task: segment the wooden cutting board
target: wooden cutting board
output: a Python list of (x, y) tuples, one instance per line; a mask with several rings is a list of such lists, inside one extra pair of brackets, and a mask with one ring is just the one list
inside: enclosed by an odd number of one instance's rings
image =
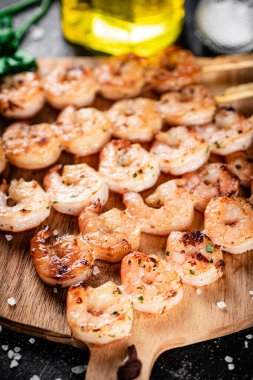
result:
[[(248, 292), (253, 289), (253, 258), (252, 251), (241, 255), (233, 255), (225, 254), (226, 271), (224, 277), (210, 286), (201, 288), (201, 295), (197, 294), (195, 288), (185, 286), (183, 301), (171, 311), (169, 315), (154, 315), (135, 312), (132, 333), (130, 337), (101, 347), (90, 345), (90, 359), (86, 376), (88, 380), (115, 380), (117, 369), (124, 359), (129, 345), (135, 344), (139, 357), (143, 364), (140, 380), (148, 380), (153, 365), (157, 357), (165, 350), (223, 336), (249, 327), (253, 325), (253, 302)], [(30, 231), (14, 234), (12, 241), (7, 241), (3, 231), (0, 235), (1, 252), (0, 257), (0, 320), (1, 324), (18, 331), (47, 339), (80, 347), (85, 345), (72, 337), (65, 318), (65, 308), (66, 290), (58, 289), (57, 293), (40, 281), (35, 272), (29, 252), (29, 241), (41, 227)], [(229, 86), (245, 82), (253, 81), (253, 72), (249, 69), (215, 74), (206, 74), (202, 80), (216, 93)], [(76, 218), (52, 211), (46, 223), (58, 229), (60, 233), (79, 233)], [(97, 286), (111, 279), (119, 282), (119, 264), (112, 265), (102, 262), (96, 262), (101, 272), (89, 281), (90, 285)], [(164, 256), (166, 239), (142, 233), (140, 251)], [(36, 179), (41, 183), (46, 170), (34, 171), (20, 170), (14, 167), (8, 166), (2, 176), (7, 179), (23, 177), (27, 180)], [(40, 67), (43, 73), (60, 62), (85, 62), (91, 65), (97, 63), (94, 58), (67, 58), (63, 59), (40, 59)], [(85, 162), (97, 169), (98, 160), (96, 155), (82, 159), (64, 153), (61, 157), (60, 162), (65, 163), (74, 163)], [(48, 106), (34, 119), (35, 122), (56, 120), (57, 112)], [(249, 117), (253, 109), (253, 98), (242, 101), (235, 105)], [(123, 209), (121, 195), (111, 193), (106, 209), (115, 206)], [(202, 228), (202, 215), (197, 212), (193, 228)], [(103, 109), (108, 108), (109, 103), (101, 99), (96, 99), (96, 107)], [(9, 306), (6, 300), (10, 297), (14, 297), (16, 301), (16, 306)], [(219, 301), (225, 301), (227, 308), (222, 310), (215, 304)], [(169, 178), (163, 175), (159, 182), (165, 181)]]

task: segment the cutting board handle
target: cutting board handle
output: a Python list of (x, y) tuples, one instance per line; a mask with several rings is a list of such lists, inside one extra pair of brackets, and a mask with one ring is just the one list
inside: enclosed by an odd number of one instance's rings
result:
[[(120, 342), (114, 343), (103, 346), (90, 346), (90, 357), (86, 373), (85, 380), (117, 380), (117, 372), (119, 367), (127, 360), (128, 350), (129, 342)], [(154, 361), (156, 358), (154, 352), (148, 343), (144, 346), (136, 345), (137, 355), (140, 360), (142, 364), (141, 373), (137, 380), (149, 380)]]

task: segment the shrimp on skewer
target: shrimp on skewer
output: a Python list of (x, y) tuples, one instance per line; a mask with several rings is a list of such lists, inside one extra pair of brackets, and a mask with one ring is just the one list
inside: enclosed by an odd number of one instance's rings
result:
[(141, 231), (139, 226), (136, 226), (132, 219), (127, 216), (124, 211), (114, 208), (104, 213), (100, 213), (102, 212), (101, 202), (97, 202), (96, 204), (86, 207), (80, 214), (78, 219), (80, 231), (84, 239), (91, 248), (97, 259), (104, 260), (112, 263), (121, 261), (126, 254), (139, 248)]
[(11, 76), (7, 76), (2, 79), (2, 83), (0, 87), (0, 113), (8, 118), (19, 119), (24, 119), (32, 117), (39, 112), (42, 108), (45, 102), (45, 98), (44, 93), (40, 79), (37, 73), (31, 72), (24, 72)]
[(109, 140), (111, 136), (111, 129), (110, 122), (104, 113), (101, 112), (94, 108), (84, 108), (77, 110), (71, 106), (67, 106), (60, 114), (55, 125), (55, 133), (58, 135), (64, 150), (73, 154), (76, 154), (80, 156), (87, 156), (98, 152)]
[(236, 175), (239, 179), (241, 184), (246, 187), (250, 187), (251, 183), (251, 179), (253, 179), (253, 156), (249, 156), (247, 151), (239, 151), (226, 156), (226, 160), (227, 164), (229, 170)]
[(6, 156), (10, 163), (20, 168), (28, 169), (30, 170), (41, 169), (49, 166), (57, 161), (61, 153), (61, 146), (59, 140), (55, 135), (51, 125), (46, 123), (29, 126), (27, 123), (15, 123), (6, 128), (3, 137), (3, 146)]
[(171, 180), (161, 185), (150, 195), (145, 200), (147, 204), (145, 204), (143, 198), (138, 193), (132, 192), (128, 192), (123, 195), (123, 201), (126, 207), (126, 214), (133, 219), (136, 224), (139, 225), (142, 231), (148, 233), (156, 235), (168, 235), (171, 231), (188, 229), (192, 224), (194, 216), (194, 200), (184, 188), (184, 181), (180, 180)]
[(117, 57), (110, 59), (106, 62), (101, 64), (94, 70), (94, 74), (98, 84), (99, 90), (103, 97), (113, 100), (138, 96), (140, 93), (145, 83), (145, 78), (144, 69), (140, 61), (139, 57), (132, 56), (128, 55), (130, 56)]
[(0, 172), (1, 174), (4, 170), (6, 166), (6, 160), (5, 153), (3, 149), (3, 146), (2, 139), (0, 139)]
[(191, 85), (177, 91), (175, 90), (171, 92), (164, 94), (159, 101), (158, 106), (162, 119), (171, 125), (176, 125), (193, 126), (197, 124), (205, 124), (211, 122), (216, 108), (214, 96), (202, 85)]
[(229, 171), (227, 165), (223, 163), (209, 163), (197, 170), (197, 171), (185, 174), (183, 177), (185, 180), (185, 189), (191, 193), (196, 199), (195, 206), (196, 209), (203, 213), (209, 201), (214, 198), (220, 196), (226, 196), (228, 197), (237, 196), (239, 191), (239, 183), (238, 178)]
[(197, 127), (197, 131), (204, 137), (210, 146), (211, 152), (220, 155), (225, 156), (234, 152), (242, 150), (246, 150), (251, 144), (253, 139), (253, 124), (242, 116), (237, 113), (234, 109), (224, 107), (217, 110), (214, 119), (214, 123), (203, 126)]
[(209, 147), (205, 139), (193, 128), (180, 126), (171, 128), (166, 132), (160, 132), (156, 135), (156, 139), (150, 151), (154, 155), (159, 159), (161, 170), (166, 173), (170, 173), (174, 175), (181, 175), (199, 168), (209, 159)]
[(147, 67), (149, 77), (149, 81), (152, 88), (158, 92), (166, 92), (166, 91), (178, 89), (196, 82), (200, 75), (201, 69), (192, 53), (188, 51), (180, 50), (176, 48), (168, 48), (163, 51), (161, 55), (155, 58), (155, 65), (150, 64), (150, 67)]
[(221, 198), (214, 199), (209, 202), (205, 211), (204, 222), (205, 232), (211, 239), (214, 243), (221, 246), (222, 250), (235, 254), (239, 254), (247, 251), (253, 249), (253, 212), (252, 205), (243, 198), (237, 198), (219, 197)]
[(88, 287), (86, 288), (82, 285), (69, 287), (67, 298), (67, 321), (74, 336), (81, 341), (98, 344), (105, 344), (120, 339), (129, 335), (131, 330), (133, 318), (133, 307), (131, 302), (125, 292), (113, 282), (109, 281), (96, 288)]
[(88, 106), (94, 101), (97, 89), (96, 82), (90, 69), (86, 66), (78, 64), (77, 65), (65, 66), (56, 66), (44, 79), (44, 88), (46, 99), (51, 106), (57, 109), (61, 109), (69, 105), (80, 107)]
[(162, 125), (162, 121), (157, 109), (157, 102), (153, 100), (145, 98), (138, 98), (134, 99), (129, 99), (116, 102), (109, 110), (107, 114), (112, 124), (113, 134), (115, 137), (125, 139), (134, 142), (147, 142), (151, 141), (154, 135), (161, 130)]
[(129, 190), (140, 192), (153, 186), (156, 182), (160, 173), (158, 160), (138, 144), (132, 144), (128, 141), (124, 140), (113, 140), (104, 147), (100, 154), (99, 172), (102, 174), (111, 190), (119, 193), (123, 193)]
[[(39, 231), (31, 240), (31, 244), (30, 251), (36, 271), (40, 278), (48, 285), (67, 287), (78, 283), (81, 281), (87, 281), (90, 276), (91, 276), (94, 263), (94, 259), (87, 243), (83, 240), (81, 236), (65, 235), (56, 238), (52, 229), (48, 226), (43, 230)], [(47, 240), (54, 238), (53, 242)]]
[(214, 245), (207, 235), (197, 230), (194, 230), (190, 232), (179, 232), (175, 231), (171, 232), (167, 241), (166, 252), (166, 256), (167, 260), (171, 265), (181, 276), (183, 283), (193, 286), (203, 286), (208, 285), (217, 280), (223, 275), (225, 265), (220, 247), (216, 245)]
[(100, 200), (101, 204), (104, 205), (108, 198), (108, 187), (101, 176), (92, 168), (85, 164), (80, 164), (76, 165), (64, 165), (62, 172), (62, 176), (58, 173), (62, 165), (58, 165), (54, 167), (48, 172), (44, 178), (44, 186), (51, 199), (52, 207), (59, 212), (71, 215), (79, 215), (82, 209), (90, 204)]
[[(27, 182), (22, 179), (17, 180), (15, 179), (11, 181), (9, 189), (5, 181), (1, 184), (0, 197), (0, 230), (7, 231), (18, 232), (28, 230), (38, 226), (41, 223), (50, 215), (50, 202), (49, 197), (40, 186), (37, 181), (34, 180)], [(7, 199), (11, 200), (16, 204), (10, 207), (7, 203)], [(8, 197), (6, 194), (8, 188)]]
[(121, 282), (126, 292), (133, 301), (134, 309), (144, 312), (155, 313), (168, 313), (170, 309), (181, 301), (183, 296), (183, 290), (181, 278), (177, 272), (173, 270), (169, 264), (164, 260), (154, 255), (148, 255), (136, 251), (124, 257), (121, 266)]

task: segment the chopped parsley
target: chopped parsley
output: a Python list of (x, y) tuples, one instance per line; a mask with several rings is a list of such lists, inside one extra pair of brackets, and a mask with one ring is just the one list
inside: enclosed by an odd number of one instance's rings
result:
[(240, 170), (242, 167), (240, 164), (237, 164), (235, 165), (236, 169)]
[(143, 296), (139, 296), (138, 299), (142, 304), (144, 300)]
[(221, 146), (218, 141), (215, 141), (214, 143), (215, 145), (218, 149), (222, 147)]
[(189, 271), (191, 275), (194, 275), (196, 273), (194, 271), (190, 269)]
[(170, 255), (170, 251), (166, 251), (165, 255), (166, 253), (166, 256), (168, 256)]
[(206, 245), (206, 252), (211, 253), (215, 252), (214, 251), (214, 245), (212, 243), (208, 243), (210, 244)]
[(135, 178), (137, 177), (137, 173), (134, 173), (132, 177)]

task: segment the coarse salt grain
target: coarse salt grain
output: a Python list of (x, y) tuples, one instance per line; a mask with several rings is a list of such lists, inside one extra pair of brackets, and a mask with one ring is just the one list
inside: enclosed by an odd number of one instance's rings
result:
[(7, 345), (3, 345), (1, 346), (3, 351), (7, 351), (9, 346)]
[(226, 305), (224, 301), (221, 301), (217, 302), (217, 304), (218, 308), (222, 309), (226, 308)]
[(18, 360), (20, 360), (22, 357), (23, 356), (19, 353), (14, 353), (13, 359)]
[(253, 336), (252, 334), (248, 334), (247, 336), (246, 334), (246, 338), (250, 340), (251, 338), (252, 340)]
[(95, 276), (100, 273), (100, 271), (98, 267), (96, 265), (93, 270), (93, 275), (95, 275)]
[(233, 358), (229, 356), (227, 356), (226, 355), (225, 360), (227, 363), (232, 363), (233, 362)]
[(14, 351), (13, 350), (9, 350), (7, 354), (9, 359), (12, 359), (14, 356)]
[(43, 38), (45, 34), (45, 30), (43, 28), (34, 26), (34, 27), (31, 28), (31, 36), (34, 41), (38, 41), (42, 39)]
[(244, 345), (246, 349), (247, 348), (249, 347), (248, 341), (244, 341)]
[(14, 359), (15, 360), (12, 360), (10, 364), (10, 368), (13, 368), (18, 366), (19, 365), (18, 361)]
[(59, 232), (56, 228), (53, 232), (53, 235), (56, 236), (60, 233)]
[(22, 349), (19, 347), (15, 347), (14, 350), (15, 353), (17, 353)]
[(34, 375), (29, 379), (32, 380), (40, 380), (40, 377), (36, 375)]
[(55, 289), (54, 287), (53, 292), (56, 294), (58, 292), (56, 287)]
[(11, 235), (5, 235), (5, 237), (7, 241), (11, 241), (13, 238), (13, 236)]
[(230, 363), (229, 365), (228, 363), (228, 369), (230, 370), (234, 370), (235, 366), (235, 365)]
[(12, 306), (16, 305), (16, 301), (14, 297), (10, 297), (9, 299), (8, 297), (7, 303), (11, 306)]
[[(35, 339), (34, 338), (30, 338), (29, 341), (32, 345), (33, 344), (35, 343)], [(36, 376), (35, 374), (34, 376)]]
[(71, 368), (72, 373), (76, 374), (80, 374), (86, 371), (87, 367), (86, 365), (81, 365), (79, 366), (78, 366)]
[(253, 290), (250, 290), (249, 293), (251, 295), (253, 295)]
[(197, 288), (196, 291), (196, 292), (199, 296), (201, 293), (201, 289)]

